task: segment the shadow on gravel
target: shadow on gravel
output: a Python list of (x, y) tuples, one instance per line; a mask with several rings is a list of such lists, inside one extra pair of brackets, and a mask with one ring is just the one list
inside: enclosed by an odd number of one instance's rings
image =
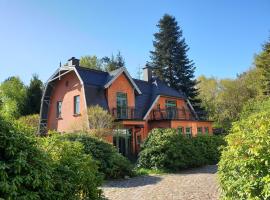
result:
[(125, 180), (120, 180), (110, 181), (103, 186), (104, 188), (108, 187), (125, 188), (137, 187), (149, 185), (153, 185), (157, 183), (162, 180), (162, 177), (156, 176), (142, 176), (140, 177), (136, 177), (131, 179)]
[(179, 172), (179, 174), (187, 175), (194, 174), (213, 174), (217, 173), (218, 166), (216, 165), (207, 165), (207, 166), (196, 168), (189, 169), (185, 170)]

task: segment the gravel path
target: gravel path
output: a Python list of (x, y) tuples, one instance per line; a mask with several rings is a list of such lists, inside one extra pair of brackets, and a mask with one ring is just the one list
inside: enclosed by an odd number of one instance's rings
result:
[(176, 174), (154, 175), (137, 177), (126, 180), (111, 181), (106, 183), (102, 188), (104, 192), (105, 197), (110, 200), (153, 200), (151, 199), (160, 200), (210, 200), (208, 199), (214, 200), (218, 199), (219, 194), (218, 190), (218, 186), (216, 178), (217, 165), (210, 165), (205, 167), (188, 170)]

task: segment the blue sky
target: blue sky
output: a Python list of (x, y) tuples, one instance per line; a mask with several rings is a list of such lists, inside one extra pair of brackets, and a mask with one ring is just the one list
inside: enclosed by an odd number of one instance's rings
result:
[(229, 77), (233, 78), (236, 74), (247, 70), (252, 64), (254, 54), (259, 52), (262, 44), (270, 37), (270, 0), (254, 0), (206, 0), (202, 1), (184, 0), (138, 0), (134, 1), (120, 0), (109, 1), (105, 0), (87, 1), (58, 1), (48, 0), (44, 1), (28, 0), (0, 0), (0, 82), (13, 75), (19, 75), (25, 83), (28, 83), (33, 73), (37, 73), (44, 82), (54, 72), (60, 62), (65, 63), (67, 59), (73, 56), (78, 57), (85, 55), (109, 56), (120, 50), (126, 60), (126, 65), (132, 76), (136, 77), (138, 66), (142, 67), (149, 59), (149, 52), (152, 48), (153, 35), (157, 30), (156, 23), (166, 13), (174, 15), (182, 28), (184, 36), (190, 48), (188, 55), (196, 64), (196, 76), (203, 74), (207, 76), (213, 76), (221, 78)]

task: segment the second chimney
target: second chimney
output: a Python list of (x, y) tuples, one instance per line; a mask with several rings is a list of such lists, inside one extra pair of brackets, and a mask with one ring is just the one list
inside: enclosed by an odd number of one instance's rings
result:
[(145, 81), (149, 81), (147, 82), (151, 81), (152, 77), (152, 68), (150, 66), (146, 65), (143, 69), (143, 80)]

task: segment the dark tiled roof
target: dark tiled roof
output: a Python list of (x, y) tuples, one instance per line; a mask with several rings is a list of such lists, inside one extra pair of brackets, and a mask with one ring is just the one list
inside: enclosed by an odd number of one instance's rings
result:
[[(81, 67), (76, 67), (77, 70), (81, 78), (84, 83), (86, 97), (87, 105), (99, 105), (105, 109), (108, 109), (108, 104), (105, 96), (104, 85), (110, 81), (115, 76), (121, 71), (121, 69), (115, 70), (110, 73)], [(135, 106), (137, 113), (138, 118), (143, 118), (146, 113), (158, 95), (177, 97), (182, 98), (186, 98), (184, 94), (168, 86), (164, 83), (158, 79), (154, 79), (149, 82), (136, 79), (132, 79), (143, 94), (136, 95), (135, 100)]]

